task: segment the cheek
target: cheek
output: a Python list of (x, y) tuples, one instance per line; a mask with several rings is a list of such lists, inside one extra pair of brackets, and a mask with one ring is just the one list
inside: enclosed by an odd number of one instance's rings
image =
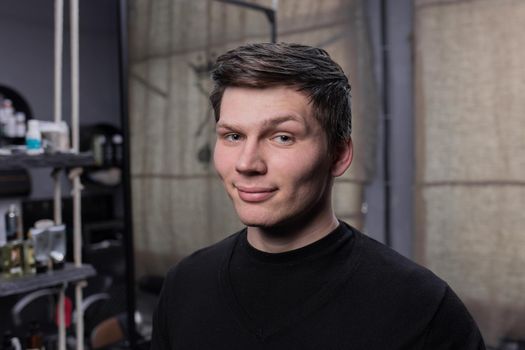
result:
[(221, 178), (223, 177), (224, 167), (224, 159), (223, 161), (224, 156), (224, 152), (221, 148), (221, 147), (216, 144), (214, 149), (213, 156), (213, 161), (215, 169), (218, 174)]
[(320, 155), (311, 157), (307, 157), (303, 154), (301, 155), (297, 155), (289, 159), (283, 159), (277, 168), (280, 169), (280, 173), (291, 182), (295, 188), (297, 195), (304, 195), (310, 192), (318, 193), (326, 183), (329, 177), (329, 163), (324, 155)]
[(326, 156), (327, 155), (320, 155), (314, 161), (308, 164), (308, 167), (305, 167), (301, 181), (305, 183), (312, 190), (317, 192), (324, 190), (324, 186), (328, 183), (331, 178), (330, 167), (330, 162)]
[(213, 160), (215, 169), (218, 174), (223, 180), (228, 174), (234, 166), (235, 161), (233, 153), (231, 150), (224, 147), (219, 144), (216, 144), (213, 155)]

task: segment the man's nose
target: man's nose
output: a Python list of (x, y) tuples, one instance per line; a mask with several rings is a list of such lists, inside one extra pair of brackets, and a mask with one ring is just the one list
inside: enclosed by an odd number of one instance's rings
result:
[(267, 170), (266, 163), (262, 154), (260, 147), (256, 141), (247, 140), (243, 145), (240, 153), (236, 163), (236, 169), (239, 173), (248, 174), (264, 174)]

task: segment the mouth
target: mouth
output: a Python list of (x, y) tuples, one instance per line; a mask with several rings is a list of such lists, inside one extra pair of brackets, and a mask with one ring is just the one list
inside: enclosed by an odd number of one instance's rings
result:
[(237, 190), (240, 199), (245, 202), (254, 203), (261, 202), (265, 201), (270, 198), (276, 193), (277, 189), (270, 187), (252, 187), (238, 186), (234, 186)]

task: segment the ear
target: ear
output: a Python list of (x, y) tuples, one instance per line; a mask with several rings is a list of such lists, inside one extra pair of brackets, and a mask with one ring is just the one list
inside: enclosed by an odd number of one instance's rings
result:
[(340, 144), (337, 150), (337, 152), (334, 156), (331, 173), (333, 177), (338, 177), (344, 174), (349, 167), (352, 161), (353, 157), (353, 145), (351, 137), (349, 140), (345, 142)]

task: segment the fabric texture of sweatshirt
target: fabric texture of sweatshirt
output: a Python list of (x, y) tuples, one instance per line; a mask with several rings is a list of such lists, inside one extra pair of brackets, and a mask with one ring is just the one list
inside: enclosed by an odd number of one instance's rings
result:
[(392, 350), (411, 349), (442, 349), (475, 350), (485, 349), (478, 327), (461, 301), (447, 284), (431, 272), (342, 222), (338, 228), (320, 240), (300, 249), (278, 254), (265, 253), (254, 248), (247, 241), (246, 229), (236, 233), (216, 244), (198, 251), (183, 260), (168, 272), (154, 317), (152, 343), (152, 350), (223, 349), (306, 349)]

